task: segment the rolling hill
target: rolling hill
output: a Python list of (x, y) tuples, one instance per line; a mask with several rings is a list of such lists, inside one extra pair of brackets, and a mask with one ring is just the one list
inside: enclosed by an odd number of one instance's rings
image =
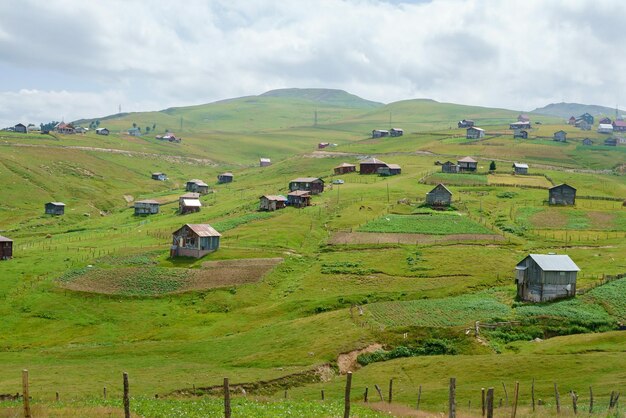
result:
[[(590, 105), (575, 103), (566, 103), (562, 102), (560, 103), (555, 103), (549, 104), (543, 107), (534, 109), (531, 113), (536, 114), (554, 116), (567, 119), (571, 116), (577, 116), (588, 113), (594, 116), (607, 116), (612, 119), (615, 117), (616, 109), (597, 105)], [(626, 114), (626, 111), (617, 109), (617, 112), (620, 116)]]

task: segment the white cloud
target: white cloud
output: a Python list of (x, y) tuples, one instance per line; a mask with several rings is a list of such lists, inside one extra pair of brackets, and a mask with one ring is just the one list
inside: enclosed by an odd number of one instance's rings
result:
[[(619, 91), (626, 91), (626, 63), (615, 50), (623, 41), (620, 17), (621, 1), (516, 0), (503, 2), (472, 0), (438, 0), (430, 2), (380, 2), (372, 0), (323, 0), (318, 2), (249, 0), (134, 1), (85, 2), (77, 0), (22, 1), (19, 8), (4, 1), (0, 6), (0, 56), (13, 75), (25, 69), (29, 76), (0, 80), (0, 92), (5, 107), (0, 112), (0, 121), (22, 118), (45, 120), (58, 117), (60, 108), (73, 118), (109, 115), (118, 100), (126, 110), (151, 110), (258, 93), (276, 87), (318, 87), (341, 88), (369, 99), (386, 102), (417, 97), (479, 105), (527, 109), (560, 100), (612, 105), (620, 100)], [(63, 91), (47, 91), (46, 83), (57, 74), (63, 74)], [(103, 92), (107, 102), (92, 100)], [(136, 104), (150, 107), (135, 109)]]

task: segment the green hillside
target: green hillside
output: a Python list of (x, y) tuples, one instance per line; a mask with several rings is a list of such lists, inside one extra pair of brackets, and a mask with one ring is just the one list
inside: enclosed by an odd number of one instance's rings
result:
[[(626, 335), (617, 329), (625, 322), (626, 267), (626, 205), (625, 146), (605, 147), (601, 133), (580, 131), (553, 117), (534, 117), (528, 140), (514, 139), (508, 126), (520, 112), (417, 100), (378, 105), (337, 90), (289, 89), (209, 104), (98, 119), (113, 132), (109, 135), (37, 135), (0, 132), (0, 234), (14, 240), (14, 259), (0, 262), (0, 395), (21, 391), (21, 369), (30, 369), (32, 399), (41, 416), (114, 416), (120, 412), (121, 372), (130, 373), (134, 412), (146, 416), (202, 416), (219, 409), (219, 386), (225, 376), (246, 388), (246, 398), (239, 387), (232, 392), (240, 416), (335, 416), (341, 408), (346, 369), (354, 370), (353, 399), (357, 416), (384, 416), (362, 402), (365, 386), (377, 400), (374, 383), (383, 388), (394, 378), (394, 414), (400, 416), (414, 408), (418, 385), (423, 385), (422, 409), (437, 415), (447, 410), (447, 381), (457, 376), (460, 414), (477, 415), (481, 387), (510, 387), (517, 380), (524, 384), (522, 415), (530, 415), (528, 385), (535, 378), (538, 396), (548, 400), (555, 381), (566, 392), (587, 393), (590, 383), (597, 389), (597, 413), (606, 415), (610, 391), (626, 391), (623, 373)], [(568, 254), (580, 268), (576, 298), (535, 305), (515, 300), (514, 267), (528, 252)], [(210, 223), (222, 234), (220, 249), (200, 259), (170, 258), (171, 233), (185, 224)], [(288, 194), (289, 180), (299, 177), (322, 177), (326, 191), (313, 197), (311, 207), (258, 212), (260, 195)], [(352, 173), (335, 176), (332, 169), (344, 162), (356, 164), (366, 155), (402, 166), (402, 174), (388, 177)], [(176, 211), (187, 179), (203, 179), (213, 192), (201, 197), (202, 211), (182, 216)], [(547, 206), (547, 188), (564, 181), (579, 189), (575, 207)], [(424, 206), (425, 195), (442, 180), (454, 195), (451, 209), (440, 213)], [(123, 133), (134, 124), (172, 130), (184, 139), (179, 143), (159, 142), (152, 133), (136, 138)], [(437, 163), (469, 155), (479, 161), (474, 174), (444, 174)], [(485, 139), (467, 140), (456, 121), (471, 118), (486, 130)], [(159, 215), (134, 216), (132, 204), (143, 198), (161, 202)], [(405, 136), (371, 139), (371, 129), (387, 127), (403, 127)], [(44, 215), (43, 204), (60, 200), (67, 204), (64, 216)], [(14, 416), (21, 412), (19, 401), (0, 401), (0, 416)], [(474, 335), (475, 322), (515, 322)], [(512, 175), (513, 161), (529, 163), (530, 176)], [(569, 133), (566, 144), (552, 141), (553, 132), (563, 129)], [(233, 183), (217, 184), (217, 173), (232, 171)], [(540, 414), (556, 415), (551, 397)], [(151, 180), (151, 172), (167, 172), (168, 181)], [(259, 168), (258, 157), (271, 157), (273, 165)], [(349, 360), (339, 355), (368, 347), (371, 353), (352, 353)], [(570, 400), (563, 402), (563, 414), (572, 413)], [(585, 136), (595, 140), (592, 146), (581, 145)], [(102, 400), (102, 387), (108, 387), (109, 400)], [(60, 391), (62, 403), (53, 402), (55, 392)], [(319, 151), (318, 142), (335, 144)]]
[[(603, 106), (574, 103), (553, 103), (540, 108), (538, 108), (532, 111), (533, 114), (546, 115), (554, 116), (567, 119), (572, 116), (576, 117), (585, 113), (588, 113), (594, 116), (609, 116), (612, 120), (615, 116), (616, 108), (612, 108)], [(622, 110), (616, 110), (619, 116), (626, 114), (626, 111)]]

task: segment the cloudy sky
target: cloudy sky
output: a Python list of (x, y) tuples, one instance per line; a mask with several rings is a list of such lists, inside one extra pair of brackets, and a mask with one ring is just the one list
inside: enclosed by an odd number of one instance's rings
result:
[(0, 126), (101, 116), (117, 113), (118, 105), (125, 111), (155, 110), (262, 93), (270, 89), (290, 87), (322, 87), (343, 89), (367, 99), (387, 102), (415, 98), (430, 98), (441, 101), (525, 110), (561, 101), (613, 106), (626, 104), (626, 61), (622, 52), (626, 42), (624, 26), (625, 5), (623, 0), (406, 0), (274, 0), (4, 0), (0, 2)]

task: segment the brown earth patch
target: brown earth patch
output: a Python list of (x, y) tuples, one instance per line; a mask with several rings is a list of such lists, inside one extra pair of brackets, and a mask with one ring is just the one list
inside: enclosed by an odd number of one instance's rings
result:
[(586, 213), (591, 222), (590, 229), (610, 229), (614, 227), (614, 222), (616, 217), (616, 213), (605, 212), (591, 211)]
[(341, 374), (345, 374), (349, 371), (354, 371), (361, 367), (357, 361), (357, 357), (361, 354), (372, 353), (378, 350), (382, 349), (382, 345), (377, 343), (368, 346), (362, 349), (356, 350), (346, 353), (339, 354), (337, 359), (337, 363), (340, 373)]
[(545, 228), (554, 229), (560, 229), (565, 228), (568, 222), (568, 218), (567, 215), (556, 210), (545, 210), (534, 214), (530, 217), (530, 221), (536, 228), (541, 229)]
[(503, 241), (504, 237), (493, 234), (463, 234), (435, 235), (408, 233), (382, 233), (360, 232), (338, 232), (333, 235), (328, 242), (330, 245), (345, 244), (389, 244), (393, 243), (402, 244), (430, 243), (441, 242), (470, 241), (486, 240), (491, 241)]

